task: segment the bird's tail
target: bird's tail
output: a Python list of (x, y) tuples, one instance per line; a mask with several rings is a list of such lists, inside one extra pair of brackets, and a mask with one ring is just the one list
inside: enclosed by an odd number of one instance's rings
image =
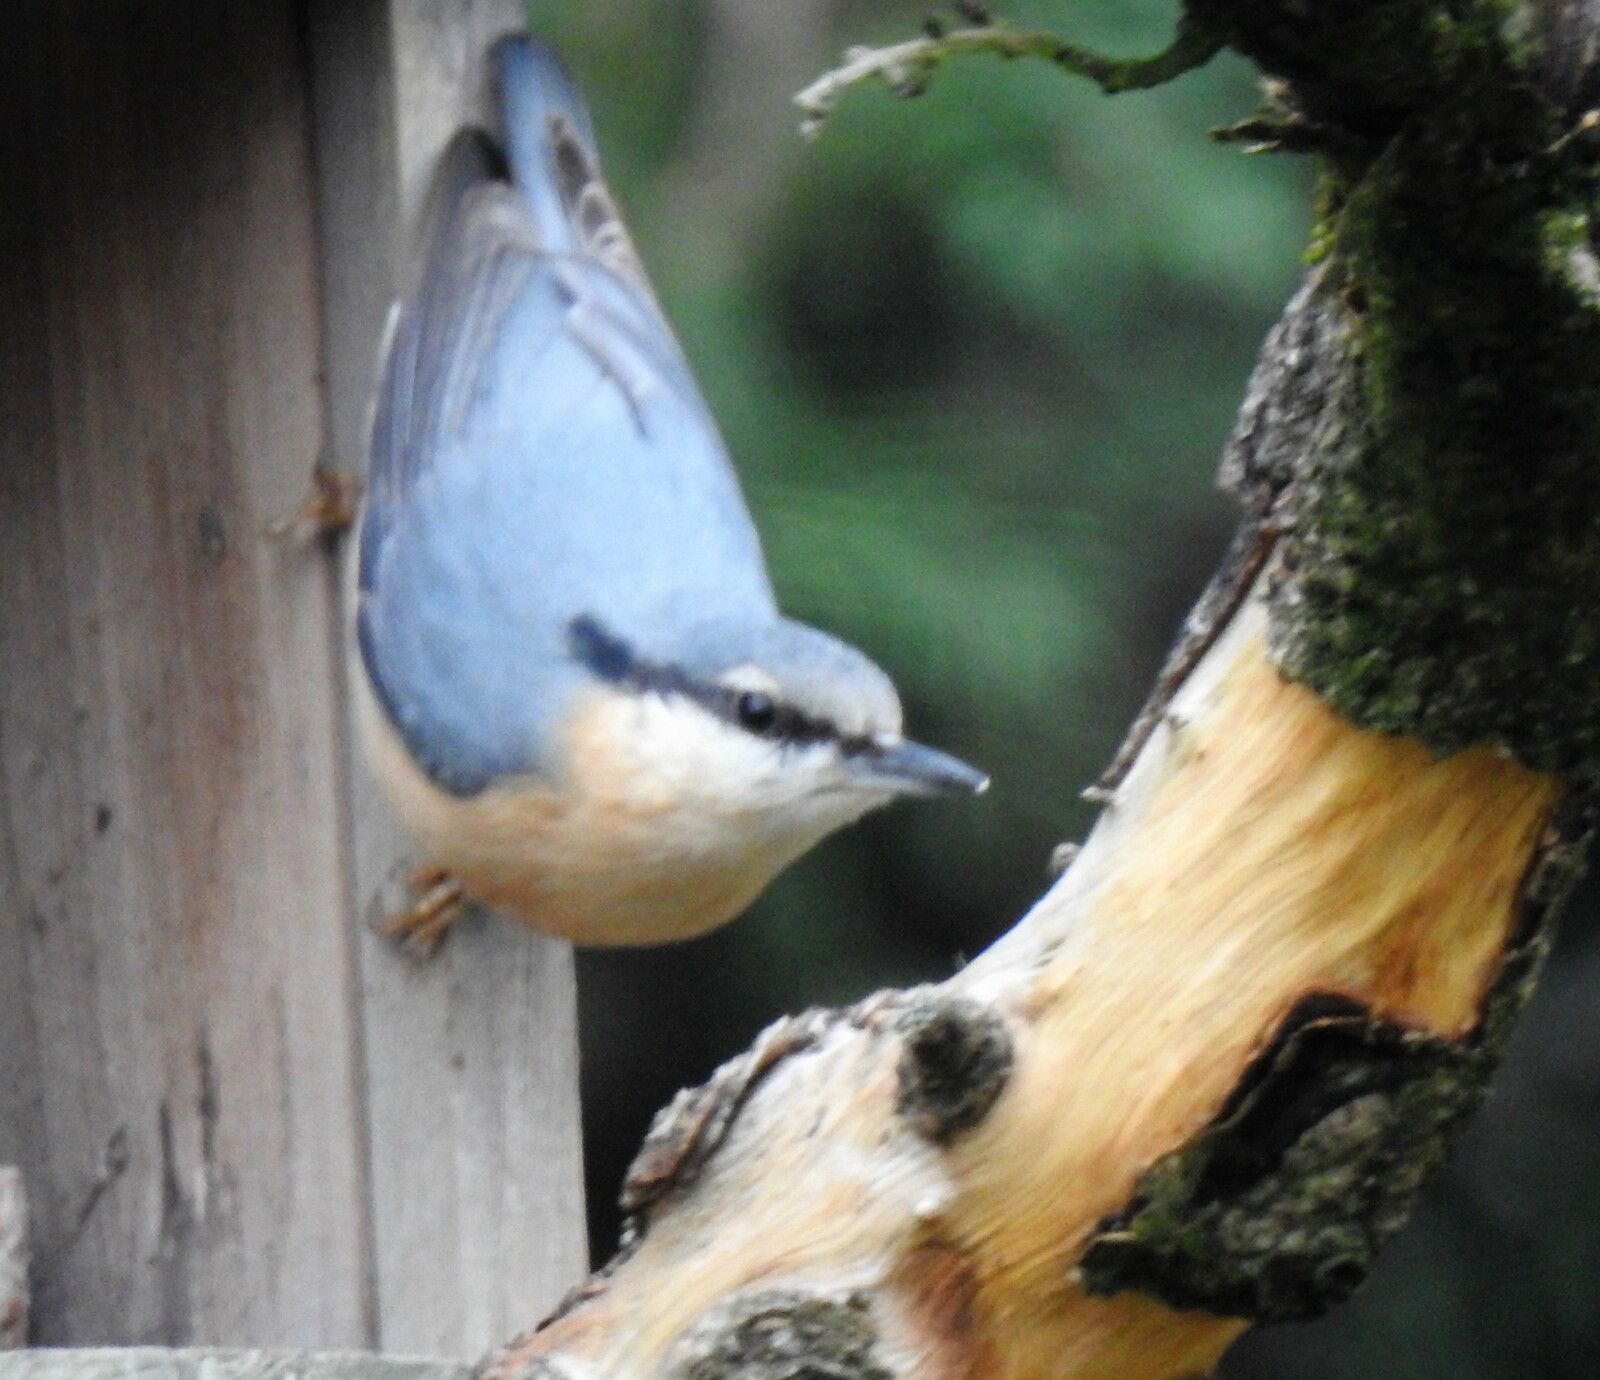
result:
[(505, 147), (513, 179), (534, 213), (542, 246), (550, 253), (594, 256), (650, 292), (630, 238), (603, 177), (590, 114), (570, 75), (552, 49), (524, 34), (514, 34), (499, 40), (494, 52)]

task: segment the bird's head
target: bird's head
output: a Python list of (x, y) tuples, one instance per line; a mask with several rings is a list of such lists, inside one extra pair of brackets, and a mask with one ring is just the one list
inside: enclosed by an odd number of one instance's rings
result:
[(987, 777), (958, 759), (903, 737), (900, 700), (888, 676), (861, 652), (815, 629), (782, 618), (751, 625), (708, 625), (671, 639), (669, 656), (644, 651), (591, 618), (579, 618), (568, 629), (572, 654), (594, 683), (606, 750), (594, 755), (625, 764), (630, 794), (643, 796), (707, 836), (698, 843), (681, 841), (694, 851), (750, 850), (775, 871), (828, 833), (901, 796), (971, 795), (986, 789)]

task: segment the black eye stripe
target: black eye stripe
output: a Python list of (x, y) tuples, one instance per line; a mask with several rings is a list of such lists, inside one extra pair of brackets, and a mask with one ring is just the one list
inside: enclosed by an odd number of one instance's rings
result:
[[(807, 744), (841, 740), (841, 734), (830, 721), (809, 716), (797, 709), (761, 692), (742, 691), (719, 685), (699, 687), (695, 697), (715, 714), (757, 737), (790, 744)], [(746, 713), (746, 704), (752, 697), (765, 701), (764, 712), (752, 717)]]
[(567, 633), (568, 646), (573, 657), (606, 683), (618, 684), (629, 680), (639, 664), (630, 645), (606, 631), (598, 621), (587, 615), (580, 615), (569, 622)]
[(745, 711), (745, 703), (750, 697), (749, 692), (732, 692), (733, 713), (729, 717), (740, 727), (756, 736), (785, 743), (798, 744), (837, 741), (842, 737), (836, 727), (828, 721), (806, 715), (793, 707), (763, 695), (770, 710), (753, 720)]
[[(861, 735), (845, 735), (830, 720), (812, 716), (765, 693), (696, 680), (674, 665), (651, 662), (637, 655), (630, 643), (606, 630), (593, 616), (581, 615), (568, 624), (568, 643), (572, 656), (603, 682), (639, 692), (689, 698), (716, 716), (752, 735), (785, 744), (800, 745), (835, 742), (846, 756), (861, 755), (871, 749), (871, 740)], [(746, 711), (754, 698), (765, 702), (759, 714), (751, 715)]]

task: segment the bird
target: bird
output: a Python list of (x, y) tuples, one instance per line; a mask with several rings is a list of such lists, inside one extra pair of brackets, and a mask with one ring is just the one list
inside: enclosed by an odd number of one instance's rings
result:
[(591, 116), (554, 50), (526, 34), (511, 34), (491, 50), (501, 130), (459, 132), (439, 160), (411, 268), (390, 318), (374, 407), (356, 566), (357, 713), (373, 777), (425, 861), (412, 878), (413, 902), (382, 926), (392, 938), (431, 952), (470, 902), (583, 945), (633, 947), (692, 938), (739, 915), (779, 872), (828, 834), (899, 797), (977, 794), (988, 784), (980, 770), (903, 735), (901, 702), (888, 675), (855, 646), (780, 613), (759, 540), (729, 456), (602, 175)]

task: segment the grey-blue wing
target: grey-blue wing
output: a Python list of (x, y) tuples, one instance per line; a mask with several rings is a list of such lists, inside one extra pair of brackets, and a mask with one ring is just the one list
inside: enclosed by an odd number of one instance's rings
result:
[(758, 541), (725, 451), (676, 343), (643, 282), (590, 253), (546, 253), (528, 201), (503, 179), (492, 148), (466, 135), (452, 147), (441, 169), (422, 266), (395, 321), (375, 411), (367, 504), (361, 530), (359, 635), (362, 659), (380, 700), (418, 761), (442, 786), (462, 794), (500, 777), (540, 769), (548, 749), (547, 732), (583, 675), (570, 656), (567, 631), (572, 619), (588, 614), (658, 658), (671, 659), (675, 637), (699, 624), (769, 620), (775, 609)]

